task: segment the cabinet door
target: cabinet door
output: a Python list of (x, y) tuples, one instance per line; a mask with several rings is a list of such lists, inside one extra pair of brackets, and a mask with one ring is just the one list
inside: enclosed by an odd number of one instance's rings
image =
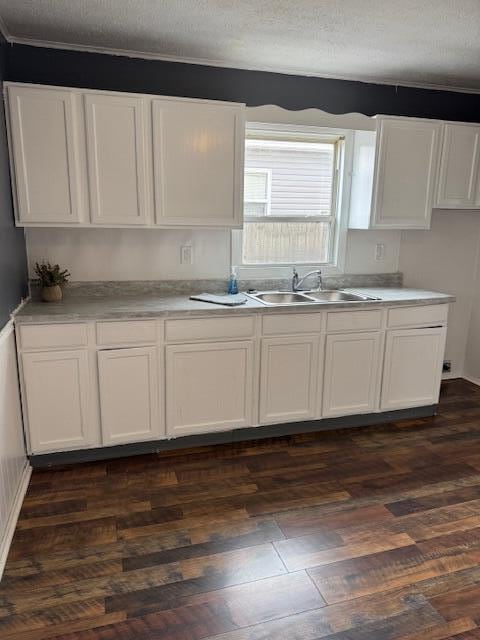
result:
[(146, 175), (145, 114), (145, 104), (142, 98), (96, 94), (88, 94), (84, 96), (85, 102), (87, 145), (87, 154), (92, 222), (98, 224), (112, 224), (141, 225), (146, 224), (148, 200)]
[(160, 387), (158, 380), (158, 361), (156, 347), (146, 347), (105, 350), (98, 353), (100, 400), (103, 440), (104, 444), (118, 444), (158, 438), (164, 433), (163, 422), (160, 417), (159, 406)]
[(317, 394), (319, 336), (301, 336), (263, 339), (261, 354), (260, 409), (260, 423), (265, 424), (280, 422), (287, 422), (314, 418), (319, 404)]
[(398, 409), (419, 406), (426, 406), (438, 403), (445, 345), (446, 327), (397, 330), (387, 332), (381, 405), (381, 410)]
[(93, 443), (92, 427), (89, 409), (89, 380), (88, 353), (84, 350), (32, 353), (24, 353), (22, 357), (25, 399), (25, 405), (27, 409), (31, 452), (58, 451), (87, 447)]
[(9, 99), (10, 133), (16, 190), (17, 214), (20, 223), (79, 223), (79, 181), (73, 93), (67, 91), (39, 88), (11, 86), (8, 90)]
[(228, 227), (241, 226), (243, 210), (244, 109), (242, 105), (171, 99), (154, 99), (153, 104), (153, 150), (154, 160), (156, 224), (168, 226), (209, 226)]
[(253, 354), (254, 345), (253, 341), (178, 345), (166, 346), (166, 381), (167, 435), (176, 436), (249, 426), (252, 424), (254, 359)]
[(437, 199), (437, 206), (445, 208), (471, 208), (475, 205), (475, 201), (480, 149), (480, 127), (461, 124), (444, 124), (442, 153), (441, 157)]
[(372, 412), (378, 410), (379, 400), (379, 386), (381, 370), (380, 359), (380, 351), (382, 336), (379, 332), (367, 332), (351, 334), (328, 335), (326, 341), (323, 404), (323, 417), (329, 417)]
[(409, 229), (425, 229), (430, 227), (430, 223), (437, 169), (437, 160), (441, 124), (433, 121), (409, 119), (387, 119), (380, 120), (378, 133), (372, 216), (372, 226), (376, 228)]

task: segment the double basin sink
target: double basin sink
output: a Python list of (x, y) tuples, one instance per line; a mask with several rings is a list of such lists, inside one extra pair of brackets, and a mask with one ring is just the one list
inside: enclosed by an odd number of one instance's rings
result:
[(318, 291), (294, 292), (272, 291), (250, 293), (246, 294), (251, 298), (265, 305), (291, 305), (314, 304), (321, 303), (367, 301), (379, 300), (379, 298), (371, 297), (356, 293), (347, 292), (339, 290), (320, 290)]

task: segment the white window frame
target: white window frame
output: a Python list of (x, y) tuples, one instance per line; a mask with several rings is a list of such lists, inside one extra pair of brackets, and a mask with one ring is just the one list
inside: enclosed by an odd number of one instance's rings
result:
[(265, 214), (266, 216), (270, 215), (271, 205), (271, 195), (272, 173), (271, 169), (265, 168), (249, 168), (245, 169), (245, 173), (256, 174), (261, 174), (266, 175), (266, 199), (258, 199), (248, 200), (249, 203), (256, 204), (266, 204), (266, 210)]
[[(247, 122), (247, 138), (251, 131), (257, 139), (263, 135), (268, 139), (276, 133), (296, 141), (305, 141), (315, 139), (316, 142), (330, 141), (335, 138), (341, 142), (342, 150), (336, 157), (337, 169), (337, 174), (335, 178), (335, 213), (333, 218), (325, 216), (282, 217), (282, 221), (303, 221), (324, 220), (333, 222), (331, 254), (328, 262), (324, 263), (316, 262), (309, 263), (261, 264), (257, 265), (243, 264), (242, 260), (243, 252), (243, 230), (233, 230), (231, 236), (231, 263), (236, 269), (240, 279), (271, 278), (286, 278), (291, 276), (292, 267), (296, 266), (300, 275), (312, 269), (320, 268), (325, 275), (333, 275), (345, 272), (345, 267), (351, 176), (353, 157), (353, 131), (349, 130), (332, 128), (268, 123), (259, 123)], [(251, 217), (252, 222), (269, 222), (278, 221), (277, 217), (268, 216), (261, 217)]]

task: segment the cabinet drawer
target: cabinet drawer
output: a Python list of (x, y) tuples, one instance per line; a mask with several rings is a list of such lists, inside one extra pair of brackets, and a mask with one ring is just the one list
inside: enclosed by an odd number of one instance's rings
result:
[(382, 312), (379, 308), (375, 310), (367, 310), (348, 312), (331, 312), (327, 314), (327, 332), (344, 331), (354, 331), (380, 329), (382, 321)]
[(86, 324), (78, 323), (70, 324), (21, 325), (19, 328), (20, 338), (20, 345), (23, 350), (29, 350), (49, 348), (66, 348), (87, 346), (88, 341)]
[(263, 335), (299, 334), (302, 333), (317, 333), (321, 331), (322, 323), (322, 314), (317, 312), (308, 314), (291, 314), (267, 315), (263, 317), (262, 324)]
[(114, 321), (96, 322), (96, 330), (97, 344), (103, 346), (107, 345), (136, 344), (156, 342), (157, 333), (155, 320), (135, 320), (137, 321), (117, 322)]
[(392, 328), (411, 326), (434, 325), (442, 324), (446, 323), (448, 315), (448, 304), (441, 304), (437, 305), (432, 305), (409, 307), (402, 307), (390, 309), (388, 313), (388, 326)]
[(230, 318), (200, 318), (181, 320), (167, 320), (165, 324), (165, 336), (166, 340), (172, 342), (239, 338), (244, 338), (253, 336), (255, 331), (255, 319), (251, 316), (246, 317)]

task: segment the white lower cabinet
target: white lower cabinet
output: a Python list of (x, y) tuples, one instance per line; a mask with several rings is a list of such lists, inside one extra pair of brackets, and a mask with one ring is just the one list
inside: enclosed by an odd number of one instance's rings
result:
[(94, 436), (90, 412), (90, 393), (88, 355), (87, 350), (73, 350), (30, 353), (24, 353), (22, 357), (24, 401), (27, 413), (30, 441), (30, 449), (34, 452), (41, 452), (89, 447), (93, 442)]
[(166, 347), (166, 398), (167, 436), (175, 436), (224, 430), (252, 425), (253, 418), (254, 350), (254, 342), (250, 340), (216, 343), (170, 345)]
[(98, 353), (99, 389), (102, 431), (104, 444), (111, 445), (160, 438), (164, 433), (164, 427), (159, 408), (160, 390), (157, 348), (153, 346), (105, 350)]
[(261, 358), (260, 397), (260, 424), (267, 424), (311, 419), (315, 417), (320, 405), (318, 397), (319, 357), (319, 336), (300, 335), (286, 337), (266, 338), (262, 339)]
[(381, 410), (391, 410), (411, 407), (432, 405), (438, 403), (446, 335), (446, 327), (440, 327), (395, 330), (387, 332), (381, 404)]
[(366, 332), (360, 333), (327, 335), (326, 341), (322, 417), (331, 417), (373, 412), (378, 410), (381, 369), (380, 358), (381, 352), (382, 336), (381, 332)]
[(22, 389), (30, 454), (40, 454), (217, 432), (261, 425), (288, 423), (433, 405), (438, 402), (446, 333), (448, 305), (423, 305), (321, 312), (250, 315), (237, 314), (161, 320), (150, 319), (21, 325), (17, 330), (17, 343), (21, 361)]

